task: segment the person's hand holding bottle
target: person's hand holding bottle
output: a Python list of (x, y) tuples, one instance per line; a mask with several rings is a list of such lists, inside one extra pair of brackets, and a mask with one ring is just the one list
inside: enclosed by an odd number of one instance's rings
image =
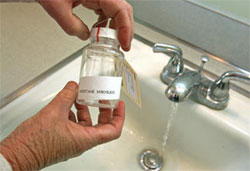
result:
[[(72, 12), (73, 8), (81, 4), (82, 5), (87, 8), (94, 10), (99, 17), (98, 22), (102, 21), (108, 18), (111, 18), (110, 27), (118, 30), (118, 38), (120, 43), (123, 50), (128, 51), (130, 50), (131, 43), (134, 33), (134, 29), (133, 10), (130, 4), (123, 0), (38, 0), (38, 1), (48, 13), (52, 17), (53, 17), (66, 33), (76, 36), (83, 40), (88, 39), (89, 35), (89, 29), (80, 18), (79, 18)], [(106, 26), (107, 21), (101, 24)]]
[(121, 133), (124, 121), (125, 110), (124, 103), (120, 101), (118, 105), (118, 108), (113, 110), (100, 108), (99, 111), (98, 124), (93, 125), (91, 119), (87, 106), (79, 105), (75, 103), (75, 106), (77, 110), (77, 119), (71, 109), (71, 108), (75, 101), (78, 90), (78, 85), (74, 82), (69, 82), (57, 95), (51, 102), (35, 115), (21, 124), (5, 139), (0, 144), (0, 152), (12, 166), (13, 170), (37, 170), (58, 162), (66, 160), (70, 158), (78, 156), (87, 150), (97, 145), (110, 141), (119, 137)]

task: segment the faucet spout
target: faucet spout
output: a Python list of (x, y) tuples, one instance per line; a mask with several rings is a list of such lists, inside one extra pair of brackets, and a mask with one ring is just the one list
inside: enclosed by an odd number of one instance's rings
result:
[(193, 88), (199, 85), (202, 78), (201, 74), (193, 71), (184, 72), (184, 73), (178, 77), (173, 81), (171, 83), (166, 90), (165, 93), (168, 99), (174, 102), (181, 102), (186, 100), (192, 93)]

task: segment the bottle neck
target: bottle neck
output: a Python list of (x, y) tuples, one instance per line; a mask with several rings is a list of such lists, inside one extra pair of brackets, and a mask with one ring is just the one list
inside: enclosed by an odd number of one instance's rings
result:
[(92, 39), (91, 42), (92, 44), (97, 45), (104, 45), (119, 49), (120, 47), (120, 45), (118, 41), (119, 40), (113, 39), (100, 37), (97, 41), (97, 39)]

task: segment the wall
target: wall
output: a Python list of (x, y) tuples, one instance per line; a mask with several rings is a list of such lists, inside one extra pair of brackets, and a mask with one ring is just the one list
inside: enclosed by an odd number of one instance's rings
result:
[(228, 16), (243, 22), (250, 24), (250, 1), (248, 0), (229, 0), (231, 1), (223, 0), (187, 0), (189, 1), (202, 6), (210, 9)]
[[(45, 11), (38, 3), (0, 3), (0, 100), (22, 86), (38, 76), (75, 52), (87, 44), (90, 41), (82, 41), (76, 37), (68, 36), (58, 25)], [(97, 18), (94, 12), (80, 6), (73, 11), (84, 20), (90, 28), (95, 23)]]
[(161, 30), (175, 36), (200, 48), (224, 59), (237, 66), (239, 66), (249, 71), (250, 69), (250, 57), (249, 53), (250, 41), (250, 29), (248, 24), (241, 23), (229, 18), (196, 5), (184, 0), (146, 0), (128, 0), (134, 8), (134, 12), (135, 18)]

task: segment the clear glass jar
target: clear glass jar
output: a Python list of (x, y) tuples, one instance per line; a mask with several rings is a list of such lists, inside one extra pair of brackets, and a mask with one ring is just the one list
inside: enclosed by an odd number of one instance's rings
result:
[(90, 36), (91, 43), (85, 47), (83, 51), (81, 69), (80, 73), (79, 90), (77, 99), (77, 103), (92, 106), (106, 108), (117, 108), (117, 103), (120, 97), (120, 93), (122, 78), (122, 68), (124, 56), (122, 52), (119, 50), (120, 46), (117, 37), (117, 31), (109, 28), (92, 28)]

